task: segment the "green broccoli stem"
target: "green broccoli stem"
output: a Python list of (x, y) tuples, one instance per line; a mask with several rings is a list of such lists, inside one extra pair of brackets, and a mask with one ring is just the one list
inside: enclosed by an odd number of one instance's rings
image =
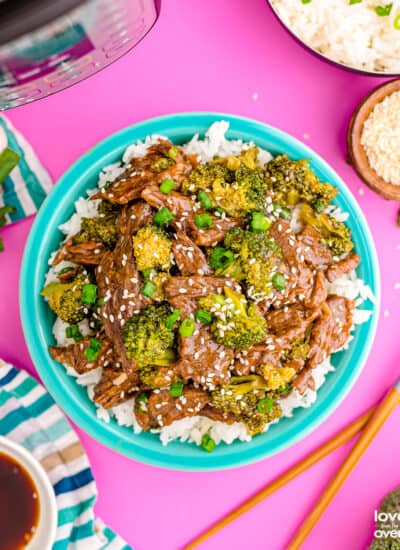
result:
[(0, 154), (0, 184), (2, 184), (13, 169), (18, 163), (20, 159), (19, 155), (11, 149), (7, 147), (7, 148), (3, 150)]

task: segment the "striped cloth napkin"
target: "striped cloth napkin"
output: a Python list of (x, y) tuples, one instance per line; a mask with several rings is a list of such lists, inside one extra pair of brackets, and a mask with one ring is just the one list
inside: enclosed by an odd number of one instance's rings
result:
[(52, 185), (52, 181), (46, 169), (44, 168), (31, 146), (6, 117), (0, 115), (0, 152), (7, 146), (20, 156), (20, 160), (18, 164), (11, 172), (0, 187), (0, 206), (9, 205), (15, 207), (15, 212), (6, 216), (7, 223), (15, 222), (25, 217), (33, 214), (37, 211), (51, 189)]
[(58, 507), (58, 526), (53, 550), (132, 550), (123, 540), (94, 516), (93, 506), (97, 496), (96, 484), (93, 478), (89, 462), (76, 434), (61, 411), (44, 388), (29, 375), (0, 360), (0, 435), (6, 436), (28, 449), (44, 467), (54, 488)]

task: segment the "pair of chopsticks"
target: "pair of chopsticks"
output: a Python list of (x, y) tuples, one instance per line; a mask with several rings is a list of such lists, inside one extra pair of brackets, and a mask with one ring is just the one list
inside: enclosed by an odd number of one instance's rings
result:
[(400, 378), (395, 385), (391, 388), (379, 405), (373, 407), (313, 452), (269, 484), (265, 486), (235, 509), (226, 515), (212, 526), (185, 546), (183, 550), (190, 550), (196, 547), (266, 498), (307, 469), (345, 443), (349, 441), (362, 430), (362, 434), (310, 513), (295, 534), (286, 550), (298, 550), (314, 527), (325, 510), (366, 450), (390, 414), (400, 402)]

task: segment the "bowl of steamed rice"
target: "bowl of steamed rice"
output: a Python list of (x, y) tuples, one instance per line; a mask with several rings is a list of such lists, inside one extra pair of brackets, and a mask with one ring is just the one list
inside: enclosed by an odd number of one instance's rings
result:
[(298, 40), (311, 51), (324, 59), (350, 70), (378, 76), (395, 76), (400, 74), (400, 2), (396, 0), (392, 2), (377, 0), (268, 0), (269, 5), (284, 27)]
[(276, 129), (254, 121), (229, 115), (196, 113), (167, 116), (137, 124), (111, 136), (78, 160), (59, 181), (35, 220), (26, 246), (21, 277), (21, 312), (27, 344), (40, 376), (58, 403), (79, 426), (106, 445), (137, 460), (169, 468), (199, 470), (222, 469), (252, 462), (287, 448), (318, 426), (341, 402), (360, 373), (372, 345), (378, 312), (379, 278), (375, 249), (366, 221), (348, 189), (331, 168), (306, 146)]

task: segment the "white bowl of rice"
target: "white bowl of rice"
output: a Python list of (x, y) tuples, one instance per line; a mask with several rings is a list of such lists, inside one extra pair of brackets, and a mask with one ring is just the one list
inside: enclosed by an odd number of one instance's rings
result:
[(396, 0), (390, 3), (382, 0), (268, 0), (269, 5), (282, 24), (293, 36), (314, 53), (327, 60), (347, 69), (377, 76), (395, 76), (400, 74), (400, 1)]

